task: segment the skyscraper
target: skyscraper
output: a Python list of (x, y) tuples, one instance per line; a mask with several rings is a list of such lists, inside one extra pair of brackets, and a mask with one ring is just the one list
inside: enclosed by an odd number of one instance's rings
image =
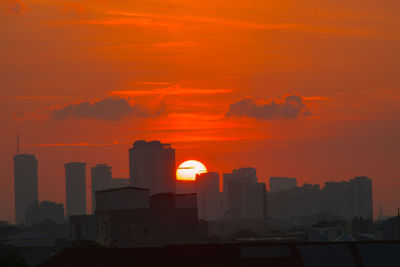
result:
[(38, 162), (34, 154), (18, 154), (14, 156), (14, 179), (15, 201), (15, 224), (26, 224), (25, 213), (26, 209), (32, 204), (37, 203), (38, 199)]
[(215, 172), (206, 172), (208, 173), (203, 173), (196, 176), (196, 187), (197, 199), (198, 215), (199, 219), (210, 221), (221, 219), (222, 213), (222, 201), (219, 190), (219, 174)]
[(82, 215), (86, 214), (86, 163), (76, 162), (73, 162), (65, 164), (66, 191), (66, 216), (73, 215)]
[(266, 216), (266, 205), (265, 201), (266, 197), (265, 183), (259, 183), (257, 177), (255, 168), (239, 168), (241, 169), (236, 169), (230, 174), (224, 174), (224, 202), (226, 202), (225, 209), (224, 211), (227, 218), (234, 219), (264, 219)]
[(96, 206), (95, 195), (95, 191), (103, 190), (112, 188), (112, 175), (111, 171), (112, 167), (108, 166), (105, 164), (97, 164), (96, 166), (91, 168), (91, 172), (92, 192), (92, 212), (94, 215)]
[(294, 188), (297, 187), (297, 180), (296, 178), (282, 177), (270, 177), (269, 184), (271, 193), (276, 192), (283, 190), (289, 190)]
[(133, 146), (129, 151), (129, 163), (130, 181), (133, 186), (150, 189), (150, 194), (153, 195), (159, 193), (164, 193), (168, 192), (175, 193), (176, 189), (176, 178), (175, 155), (175, 150), (168, 144), (163, 144), (159, 141), (152, 141), (148, 142), (141, 140), (135, 142)]
[(336, 182), (326, 182), (322, 192), (324, 210), (332, 215), (339, 216), (345, 219), (351, 219), (355, 217), (362, 217), (365, 219), (373, 220), (372, 182), (372, 180), (367, 177), (356, 177), (348, 181)]

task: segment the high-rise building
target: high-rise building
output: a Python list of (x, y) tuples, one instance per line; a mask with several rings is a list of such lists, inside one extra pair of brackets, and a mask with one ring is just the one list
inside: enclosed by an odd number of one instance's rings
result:
[(168, 144), (163, 144), (159, 141), (152, 141), (148, 142), (141, 140), (135, 142), (133, 146), (129, 151), (129, 168), (131, 185), (137, 187), (150, 189), (150, 194), (152, 195), (160, 193), (166, 193), (168, 192), (175, 193), (176, 189), (176, 178), (175, 155), (175, 150)]
[(109, 189), (113, 187), (112, 184), (112, 173), (111, 171), (112, 167), (108, 166), (105, 164), (97, 164), (96, 166), (91, 168), (91, 172), (92, 192), (92, 212), (94, 215), (96, 209), (95, 192), (101, 190)]
[(348, 181), (336, 182), (326, 182), (322, 192), (323, 202), (325, 211), (333, 215), (341, 217), (345, 219), (351, 219), (355, 217), (362, 217), (366, 219), (372, 220), (373, 216), (372, 185), (372, 180), (367, 177), (356, 177)]
[(32, 204), (37, 203), (38, 199), (38, 162), (34, 154), (18, 154), (14, 156), (14, 170), (15, 210), (15, 224), (26, 224), (25, 213), (26, 209)]
[(273, 192), (268, 193), (268, 214), (270, 218), (288, 218), (297, 217), (316, 216), (321, 213), (321, 193), (319, 185), (304, 184), (303, 186), (299, 187), (292, 188), (288, 190), (280, 190)]
[(270, 177), (269, 184), (271, 193), (276, 192), (283, 190), (289, 190), (294, 188), (297, 187), (297, 180), (296, 178), (282, 177)]
[(265, 183), (259, 183), (257, 177), (255, 168), (242, 168), (234, 170), (232, 174), (224, 174), (224, 202), (226, 202), (225, 209), (225, 216), (230, 219), (264, 219), (266, 216), (266, 194)]
[(215, 172), (207, 172), (196, 176), (196, 182), (197, 202), (199, 219), (202, 219), (208, 221), (212, 221), (216, 220), (221, 219), (222, 213), (222, 203), (219, 190), (219, 174)]
[(66, 216), (73, 215), (86, 215), (86, 163), (76, 162), (73, 162), (65, 164), (66, 191)]

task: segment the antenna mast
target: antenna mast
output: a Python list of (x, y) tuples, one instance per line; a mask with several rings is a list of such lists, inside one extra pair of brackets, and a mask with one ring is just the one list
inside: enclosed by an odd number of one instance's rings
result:
[(20, 154), (20, 142), (19, 133), (17, 133), (17, 154)]

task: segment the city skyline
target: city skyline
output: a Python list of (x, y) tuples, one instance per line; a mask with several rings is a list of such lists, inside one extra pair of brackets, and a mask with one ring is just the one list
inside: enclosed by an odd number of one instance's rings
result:
[(400, 39), (399, 0), (390, 0), (361, 2), (354, 0), (344, 2), (307, 0), (303, 1), (234, 1), (154, 0), (129, 2), (125, 0), (105, 1), (89, 0), (85, 1), (1, 0), (0, 5), (0, 30), (5, 41), (1, 42), (0, 89), (2, 93), (0, 119), (2, 127), (0, 143), (0, 219), (13, 218), (13, 156), (16, 151), (15, 136), (18, 131), (21, 136), (21, 151), (35, 154), (39, 161), (39, 193), (41, 200), (64, 201), (63, 163), (80, 161), (92, 166), (98, 163), (105, 163), (113, 167), (113, 176), (124, 178), (129, 177), (127, 150), (133, 140), (161, 140), (172, 144), (176, 150), (176, 162), (194, 159), (204, 163), (207, 169), (225, 173), (241, 166), (255, 166), (261, 179), (272, 176), (297, 177), (299, 183), (321, 184), (326, 180), (340, 181), (363, 175), (373, 178), (375, 208), (382, 204), (386, 214), (395, 214), (400, 200), (398, 166), (400, 146), (400, 82), (398, 78), (400, 57)]
[[(379, 214), (375, 212), (375, 217), (382, 215), (382, 205), (373, 204), (372, 180), (366, 177), (356, 177), (347, 181), (325, 181), (325, 186), (322, 190), (323, 196), (317, 201), (313, 195), (303, 195), (303, 200), (310, 204), (305, 204), (295, 212), (289, 206), (300, 204), (289, 204), (281, 195), (310, 187), (320, 189), (320, 185), (310, 184), (306, 181), (303, 185), (297, 184), (297, 178), (271, 176), (264, 179), (259, 179), (256, 168), (243, 166), (238, 169), (233, 169), (228, 173), (222, 173), (210, 171), (205, 173), (203, 169), (198, 170), (197, 180), (185, 180), (193, 185), (186, 188), (186, 193), (198, 193), (199, 218), (207, 218), (207, 206), (214, 205), (211, 217), (219, 219), (224, 217), (229, 218), (267, 218), (267, 213), (274, 218), (278, 214), (297, 216), (303, 212), (307, 214), (330, 214), (344, 218), (352, 218), (352, 216), (360, 216), (368, 219), (372, 218), (373, 207), (379, 206)], [(64, 203), (66, 219), (71, 215), (95, 214), (94, 200), (96, 191), (108, 190), (128, 186), (139, 188), (150, 189), (150, 195), (156, 195), (160, 193), (175, 193), (175, 188), (180, 182), (178, 167), (174, 168), (174, 186), (169, 186), (169, 171), (171, 163), (178, 166), (183, 164), (175, 162), (175, 149), (169, 144), (163, 144), (159, 141), (151, 141), (139, 140), (134, 142), (134, 146), (129, 149), (130, 166), (132, 167), (134, 148), (136, 148), (135, 156), (136, 162), (136, 168), (144, 168), (132, 172), (133, 177), (124, 179), (130, 184), (121, 183), (122, 178), (113, 177), (111, 170), (112, 166), (105, 164), (97, 164), (92, 167), (86, 168), (87, 164), (83, 162), (73, 162), (65, 163), (65, 186), (66, 199)], [(362, 189), (370, 195), (369, 201), (361, 194), (361, 189), (354, 189), (354, 181), (363, 181), (363, 179), (370, 180), (370, 189), (366, 188)], [(17, 169), (19, 160), (15, 162), (16, 174), (16, 182), (22, 172), (28, 172), (32, 169), (31, 164)], [(212, 177), (216, 179), (218, 192), (223, 192), (223, 195), (215, 195), (212, 183), (198, 179)], [(327, 197), (332, 198), (324, 209), (308, 206), (314, 201), (316, 205)], [(22, 154), (15, 154), (15, 159), (27, 157), (35, 159), (36, 169), (36, 183), (37, 181), (37, 161), (34, 155)], [(38, 205), (38, 195), (35, 199), (27, 207)], [(154, 173), (153, 165), (166, 170), (159, 170)], [(161, 174), (159, 181), (145, 177), (155, 177)], [(86, 177), (86, 169), (90, 170), (90, 176)], [(268, 201), (263, 204), (265, 209), (260, 206), (264, 201)], [(190, 159), (187, 164), (194, 164)], [(20, 187), (19, 191), (28, 189)], [(90, 186), (90, 194), (86, 193)], [(263, 192), (268, 192), (268, 198)], [(353, 208), (347, 203), (353, 203)], [(359, 212), (359, 205), (363, 207)], [(85, 184), (91, 180), (91, 184)], [(155, 192), (152, 188), (158, 188)], [(277, 201), (279, 194), (281, 199)]]

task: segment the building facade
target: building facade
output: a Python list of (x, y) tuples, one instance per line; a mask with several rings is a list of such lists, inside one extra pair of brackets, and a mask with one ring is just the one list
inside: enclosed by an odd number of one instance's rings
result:
[(259, 183), (257, 177), (255, 168), (239, 168), (241, 169), (236, 169), (230, 174), (224, 174), (224, 188), (223, 192), (225, 205), (224, 206), (224, 217), (231, 219), (264, 219), (266, 215), (266, 192), (265, 183)]
[(17, 225), (26, 223), (25, 214), (27, 208), (38, 201), (38, 162), (34, 154), (19, 154), (14, 156), (14, 181), (15, 213), (15, 222)]
[(222, 215), (222, 203), (220, 195), (219, 186), (219, 174), (215, 172), (210, 172), (197, 175), (196, 180), (197, 205), (199, 214), (198, 215), (200, 219), (208, 221), (212, 221), (221, 219)]
[(140, 141), (136, 141), (131, 149), (129, 149), (129, 168), (131, 185), (135, 187), (146, 188), (150, 189), (150, 195), (169, 192), (176, 193), (176, 177), (175, 154), (175, 150), (168, 144), (163, 144), (159, 141), (153, 141), (147, 142), (142, 140)]
[[(103, 201), (98, 201), (98, 208), (95, 214), (95, 241), (103, 246), (124, 247), (157, 246), (162, 246), (170, 244), (189, 244), (197, 241), (199, 227), (197, 213), (197, 205), (196, 194), (186, 194), (164, 193), (157, 194), (150, 197), (148, 189), (129, 187), (96, 192), (96, 199), (103, 198)], [(113, 203), (109, 205), (110, 199), (116, 199)]]
[(84, 215), (87, 213), (86, 204), (86, 163), (78, 162), (73, 162), (65, 164), (66, 194), (66, 216), (75, 215)]

